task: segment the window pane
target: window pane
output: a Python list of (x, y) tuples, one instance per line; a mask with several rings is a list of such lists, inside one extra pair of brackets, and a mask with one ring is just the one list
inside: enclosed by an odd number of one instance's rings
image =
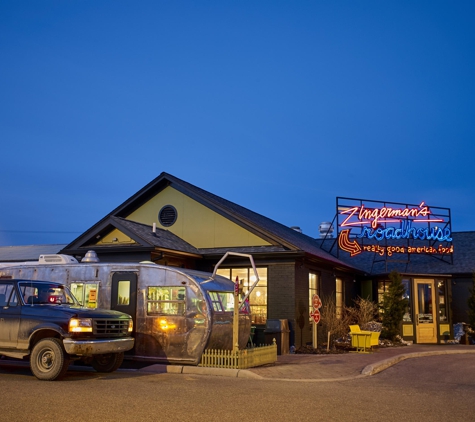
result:
[(433, 323), (432, 295), (432, 288), (431, 290), (432, 285), (429, 283), (417, 283), (418, 305), (419, 313), (418, 318), (419, 322), (426, 322)]
[(406, 307), (406, 311), (403, 317), (403, 321), (406, 322), (411, 322), (412, 320), (412, 313), (410, 304), (411, 304), (410, 283), (411, 282), (407, 279), (401, 280), (406, 292), (404, 293), (403, 298), (407, 299), (408, 301), (408, 306)]
[(343, 303), (343, 292), (342, 288), (343, 288), (342, 280), (338, 278), (337, 277), (335, 287), (336, 285), (336, 314), (337, 318), (341, 318), (342, 309)]
[(12, 294), (10, 298), (9, 306), (17, 306), (18, 302), (17, 295), (15, 291), (12, 286)]
[(185, 295), (186, 291), (186, 287), (160, 287), (148, 287), (147, 296), (147, 313), (150, 314), (179, 315), (184, 315), (186, 308), (186, 299)]
[(216, 274), (227, 278), (231, 278), (231, 269), (218, 269)]
[(94, 284), (90, 283), (92, 284), (86, 284), (85, 287), (85, 306), (89, 308), (95, 308), (97, 307), (98, 297), (98, 284)]
[[(251, 313), (251, 322), (257, 324), (265, 324), (267, 317), (267, 268), (256, 268), (259, 279), (259, 282), (249, 296), (249, 305)], [(217, 274), (230, 278), (235, 283), (237, 276), (242, 285), (243, 291), (243, 295), (247, 294), (250, 288), (256, 280), (253, 268), (248, 267), (245, 268), (218, 269)], [(214, 309), (217, 310), (218, 306), (223, 306), (223, 309), (229, 309), (231, 305), (227, 305), (223, 302), (219, 301), (220, 305), (214, 302), (210, 292), (210, 296)], [(231, 301), (227, 302), (230, 304)]]
[(436, 279), (437, 287), (438, 298), (439, 310), (439, 322), (443, 322), (447, 321), (447, 311), (446, 304), (447, 302), (445, 292), (445, 280), (439, 279), (437, 281)]
[(130, 281), (128, 280), (123, 280), (118, 282), (118, 294), (117, 303), (120, 305), (129, 305), (130, 303)]
[(229, 292), (219, 292), (218, 295), (222, 305), (223, 309), (225, 312), (229, 312), (234, 310), (234, 297), (233, 293)]
[(309, 308), (308, 306), (309, 312), (309, 320), (312, 321), (314, 320), (310, 317), (310, 314), (313, 310), (313, 296), (318, 293), (318, 275), (315, 273), (310, 272), (309, 275)]
[(73, 294), (82, 306), (84, 306), (84, 283), (71, 283), (70, 287)]
[(234, 269), (234, 267), (231, 271), (231, 279), (234, 283), (235, 282), (237, 277), (241, 283), (243, 287), (243, 292), (245, 295), (248, 291), (250, 286), (249, 282), (249, 278), (248, 274), (249, 274), (248, 268), (242, 268)]
[[(8, 305), (12, 306), (16, 306), (17, 302), (17, 298), (15, 293), (14, 290), (13, 285), (9, 284), (2, 284), (4, 285), (0, 285), (0, 307), (3, 307)], [(12, 293), (13, 291), (13, 295), (12, 297)]]

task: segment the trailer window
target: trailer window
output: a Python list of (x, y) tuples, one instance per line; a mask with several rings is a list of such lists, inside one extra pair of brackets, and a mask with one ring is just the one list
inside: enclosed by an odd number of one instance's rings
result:
[(98, 283), (80, 282), (71, 282), (70, 288), (73, 294), (82, 306), (90, 308), (96, 308), (98, 301)]
[(181, 286), (179, 287), (148, 287), (147, 298), (147, 314), (152, 315), (156, 314), (165, 315), (184, 315), (186, 308), (186, 300), (185, 296), (186, 288)]
[(229, 292), (209, 292), (209, 296), (214, 310), (216, 312), (229, 312), (233, 311), (234, 307), (234, 298), (233, 293)]

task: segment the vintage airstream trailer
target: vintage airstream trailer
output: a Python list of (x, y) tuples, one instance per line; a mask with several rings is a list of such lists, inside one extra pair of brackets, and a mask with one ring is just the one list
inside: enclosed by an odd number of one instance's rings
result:
[[(41, 255), (39, 261), (11, 264), (1, 264), (0, 269), (0, 277), (16, 278), (62, 282), (68, 286), (83, 306), (118, 310), (133, 316), (134, 326), (135, 348), (128, 354), (130, 358), (153, 361), (197, 365), (205, 348), (233, 350), (233, 330), (234, 282), (221, 276), (197, 271), (159, 265), (152, 263), (120, 263), (78, 262), (75, 258), (65, 255)], [(239, 348), (245, 348), (250, 334), (251, 322), (248, 311), (244, 305), (239, 314), (239, 333), (238, 338)], [(95, 261), (93, 252), (88, 252), (91, 261)]]

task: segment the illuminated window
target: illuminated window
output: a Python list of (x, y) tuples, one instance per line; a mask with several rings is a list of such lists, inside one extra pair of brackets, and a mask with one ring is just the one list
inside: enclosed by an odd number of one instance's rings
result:
[(437, 287), (438, 302), (439, 308), (439, 322), (443, 322), (447, 321), (447, 308), (446, 304), (447, 302), (446, 298), (445, 285), (446, 285), (445, 280), (441, 279), (437, 279), (435, 280)]
[(379, 281), (378, 284), (378, 301), (379, 305), (382, 305), (383, 301), (384, 294), (388, 291), (389, 286), (390, 282), (389, 280), (385, 280), (383, 281)]
[(181, 286), (179, 287), (160, 287), (148, 287), (147, 294), (147, 314), (151, 315), (155, 314), (166, 315), (184, 315), (186, 308), (186, 298), (185, 296), (186, 288)]
[(335, 286), (336, 296), (336, 315), (338, 319), (340, 319), (342, 314), (343, 300), (343, 284), (341, 279), (337, 277)]
[(233, 293), (227, 292), (209, 292), (210, 299), (212, 304), (212, 306), (215, 312), (229, 312), (234, 310), (234, 298)]
[(403, 319), (404, 322), (412, 322), (411, 300), (411, 289), (410, 280), (406, 279), (402, 279), (402, 283), (404, 287), (404, 291), (403, 298), (407, 299), (408, 303)]
[[(319, 284), (319, 279), (318, 274), (310, 272), (309, 275), (309, 313), (313, 311), (313, 306), (312, 299), (315, 294), (319, 294), (318, 286)], [(311, 321), (313, 320), (309, 317)]]
[(117, 304), (120, 305), (129, 305), (130, 303), (130, 281), (128, 280), (122, 280), (118, 282), (118, 291)]
[(87, 282), (72, 282), (70, 286), (71, 291), (76, 298), (82, 306), (90, 308), (96, 308), (98, 301), (98, 295), (99, 285), (95, 282), (91, 283)]
[[(405, 313), (403, 317), (403, 322), (412, 322), (411, 296), (411, 284), (409, 279), (403, 279), (402, 282), (405, 290), (403, 295), (403, 299), (404, 298), (408, 299), (408, 305), (406, 308)], [(379, 305), (382, 305), (384, 296), (386, 292), (388, 292), (391, 281), (389, 280), (378, 281), (378, 301)], [(379, 313), (383, 313), (382, 309), (379, 309)]]
[[(257, 268), (257, 270), (259, 281), (256, 287), (254, 288), (249, 297), (249, 302), (251, 317), (252, 324), (265, 324), (267, 319), (267, 268)], [(235, 282), (237, 276), (243, 287), (243, 294), (246, 294), (255, 281), (254, 269), (250, 268), (232, 268), (230, 269), (218, 269), (217, 274), (228, 278)]]

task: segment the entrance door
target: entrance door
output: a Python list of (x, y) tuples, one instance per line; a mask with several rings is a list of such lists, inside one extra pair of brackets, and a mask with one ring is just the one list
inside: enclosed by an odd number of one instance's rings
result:
[(136, 327), (137, 285), (137, 274), (134, 272), (116, 272), (112, 275), (111, 298), (111, 309), (126, 313), (132, 316), (134, 324), (134, 332)]
[(429, 280), (415, 279), (415, 304), (416, 326), (416, 339), (417, 343), (437, 343), (437, 323), (436, 316), (435, 285), (434, 280)]

